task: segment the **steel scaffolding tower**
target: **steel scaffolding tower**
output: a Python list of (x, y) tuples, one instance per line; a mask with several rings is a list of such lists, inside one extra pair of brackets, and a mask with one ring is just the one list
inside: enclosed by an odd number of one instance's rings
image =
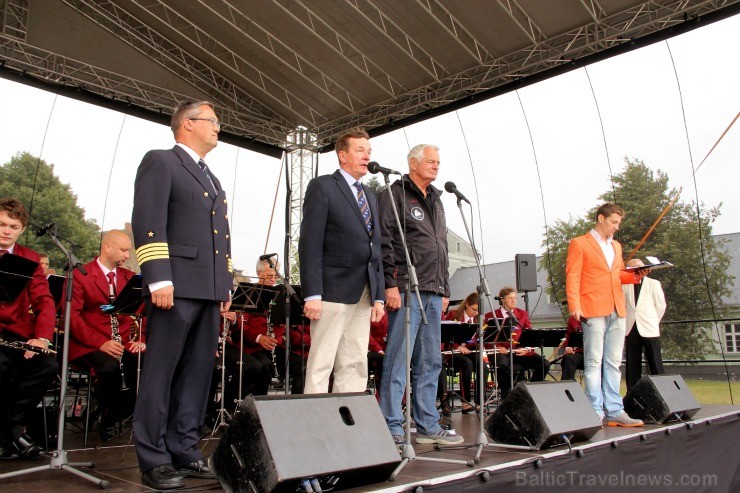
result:
[(300, 226), (302, 219), (302, 206), (305, 192), (308, 182), (317, 174), (318, 166), (318, 144), (317, 135), (308, 131), (305, 127), (299, 126), (287, 136), (286, 142), (285, 165), (288, 172), (288, 188), (286, 213), (287, 233), (285, 259), (286, 278), (288, 277), (291, 283), (299, 283), (300, 279), (298, 259), (298, 245)]

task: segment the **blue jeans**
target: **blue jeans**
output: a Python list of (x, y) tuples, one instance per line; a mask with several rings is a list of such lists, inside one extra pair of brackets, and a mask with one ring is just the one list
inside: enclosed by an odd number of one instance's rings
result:
[[(412, 294), (410, 306), (410, 340), (413, 345), (412, 360), (412, 408), (418, 432), (422, 434), (433, 434), (441, 429), (438, 423), (439, 415), (436, 409), (436, 399), (438, 379), (441, 369), (441, 319), (442, 297), (429, 292), (421, 292), (421, 299), (429, 325), (423, 325), (419, 306), (416, 296)], [(404, 435), (402, 426), (404, 419), (401, 408), (406, 385), (405, 305), (405, 295), (401, 294), (402, 307), (397, 311), (389, 313), (389, 322), (386, 351), (381, 382), (380, 407), (392, 435)]]
[(625, 318), (621, 317), (614, 311), (609, 316), (589, 318), (588, 322), (583, 326), (584, 349), (584, 374), (586, 393), (594, 408), (599, 416), (615, 417), (623, 413), (623, 403), (620, 393), (620, 384), (621, 376), (620, 367), (625, 337)]

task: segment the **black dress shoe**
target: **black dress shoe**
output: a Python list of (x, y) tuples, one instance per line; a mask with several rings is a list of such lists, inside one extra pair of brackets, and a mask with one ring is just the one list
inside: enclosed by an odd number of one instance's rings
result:
[(175, 469), (171, 464), (162, 464), (143, 473), (142, 478), (143, 483), (157, 490), (164, 490), (175, 489), (184, 487), (184, 479)]
[(101, 425), (100, 430), (100, 436), (103, 443), (107, 442), (115, 438), (119, 435), (118, 426), (114, 425), (109, 426), (105, 426)]
[(44, 454), (44, 449), (38, 445), (26, 434), (22, 434), (20, 437), (13, 441), (4, 443), (1, 448), (0, 460), (24, 459), (25, 460), (37, 458)]
[(214, 479), (215, 477), (211, 471), (205, 459), (202, 458), (198, 460), (186, 465), (177, 468), (177, 472), (184, 477), (192, 477), (206, 479)]

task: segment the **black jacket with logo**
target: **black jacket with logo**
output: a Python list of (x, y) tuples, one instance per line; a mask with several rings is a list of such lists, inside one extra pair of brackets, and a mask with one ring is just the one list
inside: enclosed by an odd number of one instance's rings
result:
[(440, 198), (442, 192), (430, 184), (425, 198), (419, 188), (411, 181), (407, 174), (381, 193), (380, 200), (381, 248), (386, 288), (398, 287), (403, 293), (407, 274), (407, 266), (400, 237), (395, 220), (390, 199), (391, 193), (397, 206), (402, 228), (405, 229), (406, 241), (412, 263), (415, 267), (419, 283), (419, 290), (432, 292), (449, 298), (448, 252), (446, 218), (442, 202)]

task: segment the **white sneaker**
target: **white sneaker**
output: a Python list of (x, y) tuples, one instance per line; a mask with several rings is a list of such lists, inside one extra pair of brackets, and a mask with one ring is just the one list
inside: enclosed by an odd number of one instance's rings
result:
[(423, 434), (417, 433), (416, 442), (420, 444), (425, 444), (429, 443), (438, 444), (447, 444), (445, 445), (459, 444), (463, 442), (464, 438), (456, 433), (454, 429), (448, 430), (441, 429), (431, 434)]

